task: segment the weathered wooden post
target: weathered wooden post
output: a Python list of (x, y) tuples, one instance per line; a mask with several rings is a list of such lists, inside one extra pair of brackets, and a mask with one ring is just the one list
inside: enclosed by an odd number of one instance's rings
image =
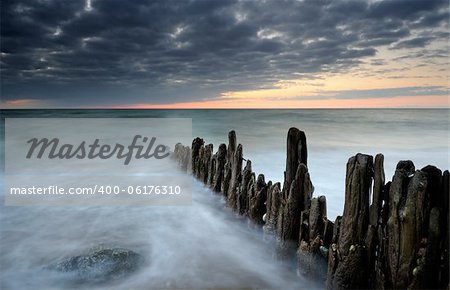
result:
[(366, 255), (365, 248), (365, 241), (369, 220), (369, 197), (371, 189), (373, 173), (373, 159), (371, 155), (358, 154), (349, 159), (347, 166), (344, 212), (339, 227), (339, 234), (337, 244), (333, 244), (329, 256), (330, 261), (328, 269), (327, 286), (330, 289), (346, 289), (367, 288), (367, 270), (365, 267), (365, 259)]
[(310, 199), (313, 191), (313, 187), (309, 175), (307, 167), (307, 150), (306, 137), (304, 133), (296, 128), (290, 128), (287, 137), (287, 151), (285, 177), (277, 225), (277, 234), (278, 238), (277, 253), (278, 257), (282, 259), (292, 256), (296, 251), (299, 242), (300, 220), (301, 212), (310, 207)]

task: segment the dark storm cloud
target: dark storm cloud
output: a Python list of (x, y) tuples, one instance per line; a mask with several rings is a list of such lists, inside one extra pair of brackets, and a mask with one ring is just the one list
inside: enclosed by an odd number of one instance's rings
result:
[(435, 29), (448, 27), (448, 2), (444, 0), (404, 0), (367, 2), (363, 1), (294, 0), (252, 1), (186, 1), (170, 0), (158, 1), (92, 0), (90, 10), (85, 1), (23, 0), (23, 1), (1, 1), (1, 40), (2, 97), (6, 100), (17, 98), (53, 99), (55, 103), (68, 105), (113, 104), (140, 102), (163, 103), (204, 99), (215, 97), (223, 91), (267, 87), (273, 82), (326, 71), (343, 72), (361, 63), (364, 57), (376, 55), (378, 46), (387, 45), (394, 49), (423, 47), (444, 36)]
[(407, 40), (401, 41), (400, 41), (393, 46), (394, 49), (409, 48), (414, 48), (423, 47), (429, 44), (434, 38), (435, 37), (424, 36), (423, 37), (419, 37)]

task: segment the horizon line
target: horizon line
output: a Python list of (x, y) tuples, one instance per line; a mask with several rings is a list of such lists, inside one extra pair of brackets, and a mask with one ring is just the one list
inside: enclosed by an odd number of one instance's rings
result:
[(226, 108), (228, 107), (220, 108), (215, 107), (211, 108), (184, 108), (164, 107), (150, 108), (116, 107), (54, 107), (32, 108), (19, 108), (0, 108), (0, 111), (5, 110), (401, 110), (406, 109), (431, 110), (438, 109), (445, 110), (450, 110), (450, 106), (446, 107), (328, 107), (318, 107), (310, 108), (304, 107), (290, 108), (286, 107), (278, 108), (269, 108), (265, 107), (259, 108), (255, 107), (247, 108), (244, 107), (240, 108)]

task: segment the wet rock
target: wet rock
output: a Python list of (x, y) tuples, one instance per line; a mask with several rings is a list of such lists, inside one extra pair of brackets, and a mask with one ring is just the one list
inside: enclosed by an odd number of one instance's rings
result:
[(47, 267), (48, 270), (52, 270), (69, 274), (77, 281), (83, 283), (100, 283), (122, 278), (136, 271), (143, 262), (143, 258), (138, 254), (130, 250), (118, 248), (112, 249), (105, 249), (93, 252), (89, 254), (72, 257)]

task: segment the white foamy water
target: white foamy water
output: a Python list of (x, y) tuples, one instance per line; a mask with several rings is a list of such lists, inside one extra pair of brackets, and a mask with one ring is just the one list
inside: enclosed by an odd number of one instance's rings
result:
[[(273, 259), (273, 243), (263, 241), (260, 231), (248, 228), (246, 221), (238, 218), (226, 208), (221, 197), (194, 180), (192, 205), (167, 207), (144, 206), (86, 207), (74, 206), (52, 207), (36, 206), (0, 207), (0, 284), (2, 289), (53, 289), (90, 287), (72, 285), (66, 281), (64, 276), (42, 269), (47, 265), (66, 257), (83, 254), (100, 247), (119, 247), (131, 249), (144, 256), (145, 264), (140, 270), (126, 279), (115, 281), (110, 285), (96, 285), (95, 289), (211, 288), (239, 288), (310, 289), (316, 286), (289, 271)], [(385, 155), (386, 180), (390, 180), (398, 160), (412, 159), (418, 169), (431, 163), (442, 169), (449, 169), (448, 136), (449, 110), (186, 110), (148, 110), (82, 111), (31, 110), (5, 112), (6, 116), (27, 117), (168, 117), (193, 118), (193, 136), (200, 136), (217, 149), (220, 143), (227, 143), (228, 130), (236, 130), (238, 141), (244, 145), (244, 157), (252, 160), (253, 169), (257, 174), (264, 173), (267, 181), (282, 182), (285, 165), (286, 135), (289, 128), (294, 126), (306, 132), (308, 144), (308, 165), (316, 195), (323, 194), (327, 196), (329, 219), (343, 212), (345, 166), (349, 157), (359, 152), (374, 155), (381, 152)]]
[[(0, 259), (2, 271), (0, 275), (1, 289), (136, 289), (187, 288), (191, 289), (218, 288), (261, 288), (284, 289), (310, 289), (318, 286), (299, 277), (276, 262), (273, 257), (273, 243), (263, 241), (261, 231), (254, 229), (250, 229), (245, 221), (238, 219), (224, 204), (223, 200), (194, 180), (194, 193), (191, 206), (82, 207), (76, 206), (54, 207), (33, 206), (23, 207), (3, 207), (0, 216), (2, 222)], [(102, 285), (74, 285), (62, 274), (43, 269), (44, 266), (58, 261), (62, 258), (87, 253), (100, 247), (107, 248), (120, 247), (130, 249), (142, 255), (145, 261), (141, 269), (127, 278)]]

